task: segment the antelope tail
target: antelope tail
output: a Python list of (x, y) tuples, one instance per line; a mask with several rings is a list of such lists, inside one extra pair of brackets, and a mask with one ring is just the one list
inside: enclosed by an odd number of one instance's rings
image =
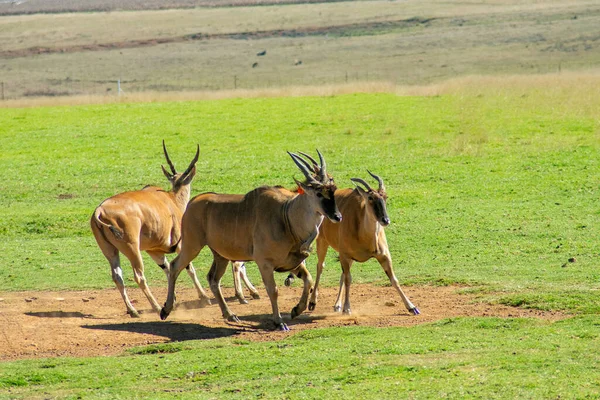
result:
[(98, 207), (95, 211), (93, 215), (94, 221), (99, 228), (105, 227), (109, 229), (118, 240), (122, 240), (124, 235), (124, 232), (119, 228), (118, 227), (111, 224), (108, 224), (104, 222), (100, 219), (102, 211), (100, 207)]
[(181, 241), (181, 236), (176, 243), (172, 246), (169, 249), (168, 253), (171, 254), (176, 252), (178, 246)]

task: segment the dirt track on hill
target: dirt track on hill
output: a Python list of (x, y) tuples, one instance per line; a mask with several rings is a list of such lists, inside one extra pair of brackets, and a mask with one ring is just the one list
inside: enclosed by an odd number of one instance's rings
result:
[(233, 39), (240, 40), (254, 40), (279, 37), (302, 37), (311, 36), (344, 35), (358, 30), (367, 31), (395, 28), (409, 26), (425, 25), (436, 19), (434, 18), (425, 19), (414, 17), (406, 19), (386, 21), (345, 24), (332, 26), (295, 28), (289, 29), (278, 29), (262, 31), (258, 31), (223, 33), (198, 33), (172, 37), (154, 38), (114, 42), (75, 45), (56, 47), (37, 47), (0, 51), (0, 58), (16, 58), (44, 54), (72, 53), (113, 50), (147, 47), (175, 43), (203, 40)]
[[(178, 305), (167, 321), (161, 321), (151, 310), (141, 291), (133, 288), (128, 291), (142, 317), (137, 319), (130, 318), (117, 290), (50, 292), (0, 292), (0, 361), (28, 358), (115, 355), (130, 347), (177, 341), (209, 339), (230, 336), (253, 341), (280, 340), (305, 329), (352, 325), (384, 327), (417, 325), (451, 317), (468, 316), (532, 317), (556, 320), (566, 315), (475, 302), (473, 296), (457, 294), (457, 287), (406, 287), (405, 292), (423, 314), (413, 317), (405, 309), (399, 297), (392, 288), (358, 284), (352, 286), (352, 316), (346, 316), (334, 313), (332, 307), (338, 290), (334, 288), (325, 288), (320, 291), (319, 304), (314, 312), (307, 312), (290, 322), (289, 311), (297, 302), (301, 292), (299, 287), (280, 287), (279, 305), (284, 319), (291, 328), (291, 332), (272, 331), (270, 303), (264, 289), (259, 289), (262, 297), (258, 300), (249, 299), (249, 304), (241, 306), (233, 296), (233, 290), (225, 288), (224, 293), (232, 309), (243, 322), (235, 324), (224, 321), (217, 304), (199, 309), (195, 293), (192, 289), (178, 289)], [(152, 289), (159, 302), (166, 297), (166, 290)]]

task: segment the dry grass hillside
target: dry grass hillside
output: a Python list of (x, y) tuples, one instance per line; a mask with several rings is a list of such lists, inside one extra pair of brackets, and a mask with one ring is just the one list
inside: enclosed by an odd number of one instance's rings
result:
[(126, 11), (179, 9), (186, 9), (198, 7), (228, 7), (301, 3), (316, 3), (342, 1), (344, 0), (224, 0), (108, 0), (88, 0), (84, 1), (78, 0), (0, 0), (0, 15), (15, 15), (45, 13), (65, 13), (69, 12)]
[[(428, 85), (463, 76), (478, 75), (563, 73), (567, 71), (588, 71), (600, 63), (600, 3), (589, 0), (553, 0), (532, 2), (508, 1), (367, 1), (279, 4), (257, 7), (246, 1), (208, 4), (200, 1), (172, 1), (172, 9), (162, 10), (158, 2), (145, 2), (151, 10), (137, 10), (142, 3), (135, 1), (113, 3), (92, 1), (83, 3), (90, 8), (72, 8), (80, 2), (39, 0), (10, 5), (0, 2), (0, 12), (22, 8), (22, 14), (0, 16), (0, 79), (3, 99), (67, 96), (116, 96), (120, 80), (123, 94), (146, 92), (199, 92), (245, 89), (271, 90), (280, 87), (350, 85), (360, 82), (385, 82), (392, 85)], [(87, 11), (104, 3), (110, 12), (59, 12), (63, 10)]]

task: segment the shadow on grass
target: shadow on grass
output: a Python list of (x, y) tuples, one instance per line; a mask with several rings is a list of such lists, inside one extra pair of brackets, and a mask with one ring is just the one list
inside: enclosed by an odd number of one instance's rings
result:
[(82, 328), (96, 330), (116, 331), (149, 334), (160, 336), (168, 338), (172, 341), (179, 341), (209, 339), (213, 339), (233, 336), (239, 334), (241, 330), (229, 328), (207, 327), (202, 325), (189, 323), (165, 322), (133, 322), (129, 323), (106, 324), (90, 325), (83, 325)]

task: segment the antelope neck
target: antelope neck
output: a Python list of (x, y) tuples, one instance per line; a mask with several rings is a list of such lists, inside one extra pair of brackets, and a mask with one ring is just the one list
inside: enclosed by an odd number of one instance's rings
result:
[[(318, 214), (310, 204), (304, 204), (308, 201), (306, 196), (297, 196), (292, 199), (285, 202), (283, 206), (283, 218), (286, 231), (290, 234), (295, 242), (306, 244), (310, 244), (316, 237), (320, 225), (324, 217)], [(298, 222), (292, 225), (291, 218)]]
[(186, 185), (181, 187), (179, 191), (175, 192), (173, 192), (173, 197), (174, 195), (175, 202), (182, 212), (186, 210), (185, 209), (189, 201), (190, 197), (191, 189), (190, 185)]
[(364, 235), (368, 237), (374, 241), (374, 248), (379, 252), (378, 240), (378, 236), (381, 229), (383, 228), (377, 219), (374, 212), (368, 202), (368, 201), (361, 197), (361, 204), (364, 208), (363, 207), (363, 212), (361, 224), (362, 235)]

